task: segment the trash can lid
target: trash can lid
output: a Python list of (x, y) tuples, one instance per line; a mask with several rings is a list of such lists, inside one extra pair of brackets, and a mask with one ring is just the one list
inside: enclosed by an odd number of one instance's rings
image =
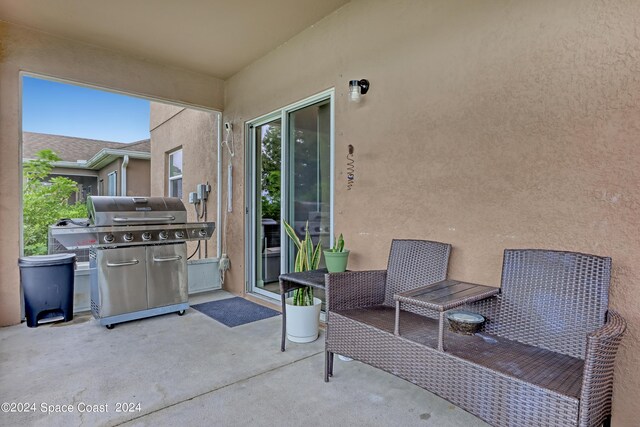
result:
[(71, 264), (76, 261), (76, 254), (72, 253), (60, 253), (62, 254), (40, 255), (28, 256), (19, 258), (18, 265), (21, 267), (30, 267), (51, 266), (58, 265)]

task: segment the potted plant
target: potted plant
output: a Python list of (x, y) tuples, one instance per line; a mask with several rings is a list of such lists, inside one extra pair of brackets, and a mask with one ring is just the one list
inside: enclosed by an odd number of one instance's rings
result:
[(341, 233), (337, 240), (334, 237), (334, 243), (333, 247), (324, 251), (325, 262), (327, 269), (330, 273), (344, 272), (346, 269), (348, 261), (349, 251), (344, 249), (344, 239)]
[[(319, 331), (319, 322), (322, 300), (313, 296), (313, 287), (303, 287), (293, 291), (293, 297), (286, 298), (286, 325), (287, 337), (291, 342), (304, 343), (315, 341), (318, 337)], [(296, 272), (300, 272), (318, 269), (321, 255), (321, 241), (314, 248), (308, 229), (308, 221), (305, 227), (305, 238), (301, 241), (292, 227), (283, 220), (283, 225), (287, 234), (297, 247), (294, 270)]]

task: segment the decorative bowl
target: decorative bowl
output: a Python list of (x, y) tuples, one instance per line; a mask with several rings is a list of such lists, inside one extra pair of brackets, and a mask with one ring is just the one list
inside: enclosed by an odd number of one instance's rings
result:
[(447, 318), (449, 322), (450, 328), (452, 332), (468, 335), (472, 335), (479, 331), (486, 319), (481, 314), (461, 310), (456, 311), (447, 312)]

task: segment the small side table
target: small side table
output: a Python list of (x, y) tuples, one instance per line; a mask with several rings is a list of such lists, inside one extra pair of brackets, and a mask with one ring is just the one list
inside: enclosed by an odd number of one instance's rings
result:
[(279, 276), (280, 293), (282, 309), (282, 326), (281, 347), (281, 351), (285, 352), (286, 334), (286, 306), (285, 302), (287, 293), (295, 289), (307, 286), (317, 289), (325, 290), (325, 276), (328, 272), (327, 269), (319, 269), (310, 271), (289, 273), (283, 274)]
[(463, 305), (469, 303), (492, 297), (500, 292), (500, 288), (491, 287), (487, 286), (453, 280), (446, 280), (393, 295), (396, 302), (395, 327), (394, 331), (395, 335), (400, 335), (400, 307), (401, 303), (413, 305), (433, 310), (439, 312), (438, 351), (444, 351), (444, 315), (446, 311)]

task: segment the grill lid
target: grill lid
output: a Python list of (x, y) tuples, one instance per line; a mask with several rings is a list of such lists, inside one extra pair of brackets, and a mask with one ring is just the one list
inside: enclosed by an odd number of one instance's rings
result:
[(87, 209), (90, 222), (96, 226), (161, 224), (183, 224), (187, 222), (187, 213), (184, 205), (179, 198), (163, 197), (123, 197), (101, 196), (89, 196), (87, 200)]

